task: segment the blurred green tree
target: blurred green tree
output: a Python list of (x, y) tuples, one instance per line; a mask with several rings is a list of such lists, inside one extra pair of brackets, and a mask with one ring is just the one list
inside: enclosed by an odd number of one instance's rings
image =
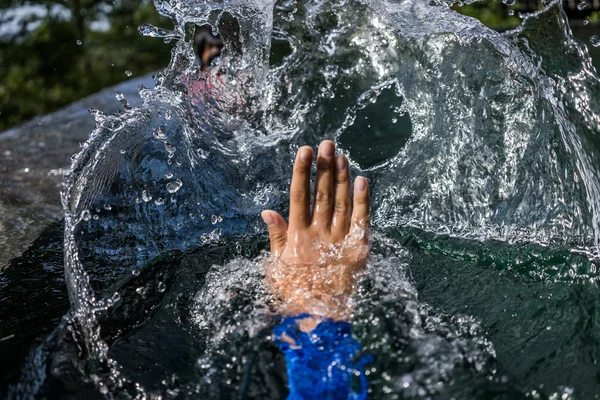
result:
[[(18, 0), (1, 1), (0, 12), (21, 7), (41, 6), (48, 12), (24, 18), (20, 21), (21, 27), (15, 35), (0, 40), (0, 132), (23, 121), (52, 111), (71, 102), (128, 78), (124, 71), (130, 71), (134, 75), (141, 75), (168, 65), (171, 47), (158, 40), (142, 37), (136, 30), (141, 23), (150, 23), (169, 28), (170, 20), (159, 15), (149, 0), (38, 0), (34, 1)], [(57, 7), (63, 12), (49, 12)], [(93, 29), (93, 23), (100, 24), (100, 28)]]

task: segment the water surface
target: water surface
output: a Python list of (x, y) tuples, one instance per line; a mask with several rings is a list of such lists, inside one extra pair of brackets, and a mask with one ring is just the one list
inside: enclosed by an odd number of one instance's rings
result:
[[(350, 158), (352, 171), (369, 177), (373, 193), (373, 245), (371, 261), (355, 298), (354, 334), (375, 361), (367, 368), (372, 398), (551, 398), (597, 398), (600, 393), (597, 377), (597, 280), (600, 204), (599, 80), (585, 46), (574, 40), (558, 2), (525, 19), (521, 28), (501, 34), (449, 9), (446, 4), (386, 1), (272, 2), (255, 0), (226, 2), (156, 1), (157, 9), (176, 21), (174, 32), (143, 25), (141, 33), (177, 41), (169, 67), (160, 74), (155, 89), (141, 89), (142, 104), (109, 116), (95, 111), (96, 127), (75, 158), (63, 186), (64, 241), (49, 227), (39, 249), (62, 243), (70, 310), (55, 330), (28, 355), (18, 384), (10, 386), (9, 396), (64, 396), (219, 398), (285, 398), (286, 393), (283, 359), (270, 338), (275, 319), (273, 300), (265, 287), (259, 256), (266, 247), (265, 229), (258, 215), (264, 207), (285, 212), (293, 155), (300, 145), (332, 138)], [(198, 73), (191, 42), (194, 26), (209, 22), (224, 36), (227, 51), (207, 76)], [(42, 273), (35, 261), (52, 257), (32, 251), (17, 261), (59, 282), (55, 261)], [(22, 278), (5, 277), (6, 288)], [(65, 304), (57, 299), (57, 316)]]

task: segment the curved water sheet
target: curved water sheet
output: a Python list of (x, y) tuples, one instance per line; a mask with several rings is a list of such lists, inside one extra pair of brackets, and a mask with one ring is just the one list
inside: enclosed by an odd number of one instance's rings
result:
[[(574, 393), (588, 399), (600, 391), (596, 378), (597, 330), (597, 261), (599, 200), (598, 79), (584, 47), (573, 40), (559, 2), (526, 19), (518, 30), (500, 34), (450, 9), (447, 4), (424, 1), (243, 1), (155, 0), (158, 11), (173, 18), (174, 31), (143, 25), (140, 33), (177, 41), (170, 65), (159, 74), (155, 90), (140, 88), (144, 104), (132, 110), (122, 97), (124, 110), (115, 116), (96, 113), (96, 127), (74, 161), (62, 193), (65, 212), (65, 267), (72, 307), (62, 326), (34, 353), (14, 394), (100, 393), (106, 397), (282, 398), (286, 395), (283, 359), (270, 338), (275, 309), (264, 283), (259, 255), (264, 246), (264, 226), (256, 219), (263, 208), (285, 209), (293, 156), (299, 145), (331, 138), (348, 154), (354, 172), (362, 172), (372, 181), (374, 234), (372, 259), (355, 298), (354, 332), (374, 361), (367, 370), (373, 398), (569, 398)], [(227, 44), (223, 56), (207, 75), (198, 72), (191, 43), (195, 26), (207, 23), (220, 32)]]

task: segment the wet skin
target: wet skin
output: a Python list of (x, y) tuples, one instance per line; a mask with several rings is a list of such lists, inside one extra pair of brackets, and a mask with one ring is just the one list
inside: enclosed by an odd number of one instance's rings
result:
[(310, 314), (315, 318), (305, 329), (309, 330), (324, 318), (339, 320), (348, 319), (352, 310), (349, 297), (354, 293), (358, 277), (366, 265), (369, 252), (369, 193), (367, 180), (359, 175), (355, 180), (353, 206), (350, 195), (351, 185), (347, 157), (335, 153), (335, 144), (329, 140), (320, 144), (317, 157), (317, 169), (313, 208), (311, 213), (310, 200), (310, 181), (313, 152), (312, 148), (305, 146), (299, 149), (295, 161), (290, 192), (289, 225), (280, 214), (272, 210), (264, 210), (261, 215), (268, 227), (272, 257), (265, 267), (266, 278), (271, 289), (282, 302), (282, 313), (287, 315)]

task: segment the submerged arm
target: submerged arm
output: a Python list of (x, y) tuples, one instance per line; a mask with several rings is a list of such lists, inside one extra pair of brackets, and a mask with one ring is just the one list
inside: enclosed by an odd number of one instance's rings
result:
[[(281, 299), (281, 313), (285, 318), (274, 330), (276, 341), (286, 358), (291, 399), (327, 398), (332, 399), (366, 399), (366, 382), (364, 376), (364, 365), (370, 360), (368, 356), (358, 360), (360, 345), (352, 336), (349, 321), (352, 310), (350, 299), (356, 288), (358, 276), (365, 268), (369, 252), (369, 200), (368, 183), (364, 177), (357, 177), (354, 183), (354, 204), (351, 208), (348, 160), (344, 155), (335, 155), (335, 145), (330, 141), (323, 141), (319, 147), (313, 209), (310, 209), (310, 178), (313, 155), (312, 149), (306, 146), (299, 149), (295, 162), (290, 193), (290, 206), (289, 225), (276, 211), (266, 210), (261, 215), (268, 226), (272, 256), (265, 266), (265, 273), (270, 289)], [(354, 379), (360, 379), (358, 393), (352, 390)]]

